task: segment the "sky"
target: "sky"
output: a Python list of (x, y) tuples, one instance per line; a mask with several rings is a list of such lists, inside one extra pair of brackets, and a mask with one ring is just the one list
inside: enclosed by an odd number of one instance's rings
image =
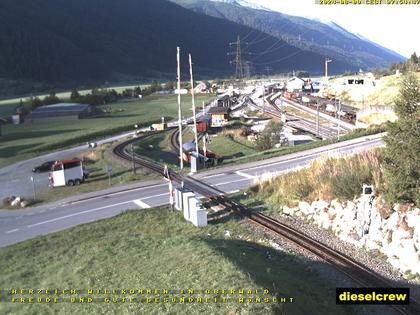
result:
[[(315, 18), (332, 21), (351, 32), (360, 34), (366, 38), (398, 53), (408, 58), (414, 52), (420, 56), (420, 0), (416, 0), (419, 4), (373, 5), (364, 4), (356, 5), (352, 4), (344, 5), (325, 5), (315, 4), (315, 0), (247, 0), (247, 2), (257, 4), (273, 10), (292, 15)], [(381, 0), (384, 4), (386, 0)]]

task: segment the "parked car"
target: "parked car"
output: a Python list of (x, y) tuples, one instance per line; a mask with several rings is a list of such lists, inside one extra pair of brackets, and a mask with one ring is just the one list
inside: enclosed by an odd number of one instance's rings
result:
[(32, 169), (32, 172), (37, 173), (49, 171), (51, 171), (51, 168), (55, 161), (47, 161), (42, 164), (37, 166)]

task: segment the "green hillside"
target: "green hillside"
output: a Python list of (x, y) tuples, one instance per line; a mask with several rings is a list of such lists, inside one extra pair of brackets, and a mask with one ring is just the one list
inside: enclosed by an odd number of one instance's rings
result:
[[(2, 294), (0, 301), (0, 314), (210, 314), (343, 314), (350, 313), (353, 308), (336, 306), (335, 301), (335, 284), (321, 280), (303, 259), (273, 248), (266, 242), (261, 242), (261, 236), (246, 229), (240, 222), (232, 221), (221, 224), (215, 224), (199, 229), (184, 221), (180, 213), (170, 213), (167, 208), (133, 210), (114, 217), (38, 238), (0, 249), (0, 265), (2, 269), (0, 276), (0, 288), (5, 289), (77, 289), (77, 303), (63, 302), (73, 296), (66, 294), (59, 296), (61, 302), (54, 304), (40, 303), (26, 304), (5, 302), (13, 297)], [(79, 303), (79, 297), (88, 297), (88, 289), (117, 289), (136, 290), (132, 297), (144, 299), (151, 298), (153, 302), (105, 302), (104, 297), (130, 297), (129, 293), (90, 295), (96, 301), (91, 303)], [(289, 303), (247, 302), (248, 297), (254, 298), (262, 294), (238, 295), (238, 289), (269, 290), (265, 297), (287, 298)], [(204, 298), (202, 303), (164, 302), (164, 297), (177, 298)], [(159, 294), (137, 294), (137, 289), (164, 290)], [(193, 294), (180, 294), (182, 290), (194, 289)], [(221, 289), (237, 291), (233, 294), (222, 293)], [(222, 297), (229, 298), (228, 302), (221, 302)], [(211, 298), (211, 302), (204, 302), (205, 297)], [(237, 301), (245, 296), (245, 303)], [(161, 302), (155, 302), (153, 298), (158, 298)]]
[[(251, 28), (222, 19), (206, 16), (189, 10), (165, 0), (92, 0), (88, 1), (80, 0), (67, 1), (63, 0), (21, 1), (3, 0), (0, 4), (0, 20), (2, 24), (0, 32), (0, 82), (9, 88), (0, 90), (0, 96), (16, 86), (21, 90), (25, 82), (44, 82), (46, 87), (56, 88), (62, 86), (82, 88), (87, 85), (124, 82), (141, 82), (154, 77), (161, 81), (174, 79), (176, 67), (176, 47), (180, 46), (182, 50), (182, 73), (187, 74), (187, 53), (192, 52), (196, 78), (228, 76), (234, 73), (234, 68), (229, 65), (230, 56), (226, 55), (230, 48), (229, 43), (235, 40), (238, 35), (245, 36), (251, 32)], [(295, 55), (295, 58), (278, 63), (273, 67), (275, 72), (284, 72), (299, 68), (311, 71), (321, 71), (323, 56), (309, 51), (305, 51), (285, 43), (281, 50), (265, 56), (260, 60), (268, 61), (279, 55)], [(267, 37), (267, 41), (261, 44), (260, 49), (268, 49), (278, 39), (254, 30), (255, 35)], [(335, 65), (342, 70), (352, 67), (346, 61)]]

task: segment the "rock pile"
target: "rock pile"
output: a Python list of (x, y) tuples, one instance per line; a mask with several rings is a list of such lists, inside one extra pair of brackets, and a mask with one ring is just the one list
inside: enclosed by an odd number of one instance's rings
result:
[(389, 263), (402, 272), (420, 275), (420, 208), (405, 208), (398, 204), (392, 209), (387, 209), (385, 204), (381, 198), (368, 197), (364, 196), (353, 201), (341, 202), (334, 200), (329, 203), (323, 200), (318, 200), (311, 203), (305, 202), (299, 202), (298, 206), (292, 208), (283, 206), (283, 214), (298, 217), (322, 228), (330, 230), (341, 239), (351, 243), (360, 248), (378, 251), (385, 255)]
[(22, 197), (18, 197), (12, 196), (11, 197), (7, 197), (3, 199), (3, 206), (5, 207), (20, 208), (24, 208), (30, 205), (30, 201)]

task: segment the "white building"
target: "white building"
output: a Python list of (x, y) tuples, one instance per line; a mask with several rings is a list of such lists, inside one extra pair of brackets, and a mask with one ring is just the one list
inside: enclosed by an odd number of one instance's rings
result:
[(291, 77), (293, 78), (289, 79), (286, 85), (286, 90), (290, 92), (301, 91), (302, 91), (303, 88), (305, 83), (303, 79), (296, 77)]

